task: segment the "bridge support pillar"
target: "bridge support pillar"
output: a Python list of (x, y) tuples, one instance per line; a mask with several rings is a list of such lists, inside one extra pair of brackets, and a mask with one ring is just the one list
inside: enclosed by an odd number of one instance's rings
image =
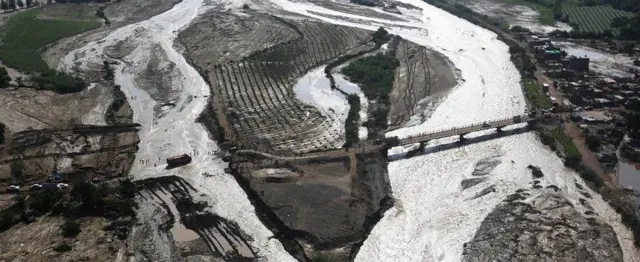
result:
[(428, 141), (424, 141), (420, 142), (420, 144), (419, 151), (422, 152), (423, 152)]
[(466, 140), (467, 139), (463, 136), (467, 134), (466, 133), (462, 133), (464, 134), (459, 134), (459, 141), (462, 142)]
[(503, 132), (502, 128), (504, 128), (504, 126), (500, 127), (498, 127), (497, 126), (496, 131), (499, 133)]

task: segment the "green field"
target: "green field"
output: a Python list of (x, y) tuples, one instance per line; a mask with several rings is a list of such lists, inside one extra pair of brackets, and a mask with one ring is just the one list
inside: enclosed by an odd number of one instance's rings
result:
[[(49, 68), (41, 56), (47, 45), (68, 36), (72, 36), (102, 26), (98, 21), (75, 20), (66, 12), (58, 12), (62, 10), (68, 11), (69, 7), (58, 7), (54, 6), (23, 11), (15, 15), (6, 23), (0, 27), (0, 59), (8, 66), (40, 76), (35, 79), (38, 84), (39, 88), (64, 93), (77, 92), (84, 88), (83, 82)], [(84, 19), (87, 15), (76, 15)], [(40, 18), (43, 13), (45, 18)]]
[(634, 16), (634, 13), (617, 10), (609, 6), (598, 6), (588, 7), (569, 7), (563, 8), (563, 14), (568, 17), (569, 23), (578, 27), (573, 29), (584, 33), (603, 34), (606, 30), (610, 30), (615, 36), (619, 33), (617, 29), (611, 27), (611, 23), (615, 17), (625, 17), (630, 18)]
[(43, 9), (34, 9), (19, 13), (14, 16), (4, 25), (0, 29), (0, 51), (0, 59), (8, 66), (22, 70), (29, 71), (46, 72), (50, 70), (45, 62), (42, 60), (41, 55), (46, 45), (63, 38), (81, 33), (88, 30), (100, 27), (102, 23), (90, 21), (58, 20), (50, 19), (38, 19), (37, 16)]
[(551, 106), (550, 101), (542, 91), (541, 87), (538, 86), (534, 80), (527, 78), (523, 78), (522, 82), (524, 87), (526, 98), (537, 108), (550, 108)]
[(581, 158), (581, 155), (579, 151), (575, 145), (574, 145), (573, 141), (570, 137), (566, 135), (562, 129), (563, 128), (557, 128), (553, 129), (551, 133), (554, 138), (555, 139), (560, 143), (567, 157), (574, 157)]

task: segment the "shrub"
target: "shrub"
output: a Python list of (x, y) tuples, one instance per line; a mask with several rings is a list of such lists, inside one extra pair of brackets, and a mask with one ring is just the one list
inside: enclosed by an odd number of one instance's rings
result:
[(63, 242), (54, 247), (53, 250), (57, 252), (64, 253), (62, 252), (67, 252), (72, 250), (72, 248), (68, 243), (64, 242)]
[(0, 88), (4, 88), (9, 86), (9, 82), (11, 81), (10, 75), (9, 77), (7, 70), (3, 67), (0, 67)]
[(361, 107), (360, 100), (359, 96), (355, 95), (348, 95), (348, 102), (350, 107), (346, 121), (345, 126), (345, 143), (344, 147), (349, 147), (359, 142), (359, 112)]
[(71, 220), (67, 220), (61, 227), (62, 233), (64, 237), (76, 237), (81, 231), (80, 224), (76, 222)]
[(373, 41), (378, 47), (389, 41), (391, 39), (392, 35), (391, 35), (382, 27), (380, 27), (373, 35)]
[(326, 255), (325, 255), (318, 253), (314, 253), (312, 258), (311, 261), (314, 262), (329, 262), (331, 261), (329, 257)]
[(374, 2), (371, 0), (350, 0), (351, 3), (353, 3), (366, 6), (375, 7), (375, 2)]
[[(63, 198), (63, 195), (61, 191), (51, 190), (44, 190), (35, 193), (30, 196), (28, 200), (28, 204), (29, 208), (36, 212), (38, 214), (45, 214), (49, 212), (54, 210), (54, 209)], [(64, 213), (63, 211), (59, 213)]]
[(10, 166), (11, 173), (13, 178), (19, 181), (23, 179), (23, 176), (25, 172), (25, 167), (22, 159), (18, 159), (20, 160), (14, 161), (12, 162)]
[(578, 171), (580, 176), (586, 181), (591, 183), (596, 189), (602, 188), (604, 186), (604, 182), (600, 176), (591, 169), (584, 166), (581, 166), (579, 171)]
[(0, 122), (0, 144), (3, 144), (5, 139), (4, 134), (5, 130), (5, 126), (4, 124)]

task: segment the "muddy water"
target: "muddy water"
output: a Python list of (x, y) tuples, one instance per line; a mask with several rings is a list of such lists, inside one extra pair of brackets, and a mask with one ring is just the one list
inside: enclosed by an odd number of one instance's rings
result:
[[(261, 251), (261, 256), (274, 261), (291, 261), (291, 257), (277, 240), (270, 238), (273, 234), (260, 222), (250, 202), (233, 177), (224, 173), (225, 163), (215, 155), (219, 147), (210, 137), (204, 126), (196, 121), (207, 104), (211, 90), (204, 80), (194, 68), (190, 66), (174, 45), (178, 33), (188, 25), (204, 9), (202, 0), (184, 0), (166, 12), (146, 20), (116, 29), (100, 40), (87, 43), (87, 45), (65, 56), (60, 66), (62, 70), (72, 71), (74, 67), (88, 71), (101, 65), (104, 60), (114, 60), (104, 54), (104, 49), (124, 43), (135, 48), (130, 54), (124, 56), (115, 67), (115, 83), (120, 86), (133, 110), (133, 121), (142, 125), (139, 148), (131, 172), (134, 179), (140, 179), (173, 175), (181, 177), (196, 187), (199, 194), (192, 197), (197, 201), (206, 201), (210, 204), (209, 211), (229, 220), (237, 222), (240, 228), (253, 238), (252, 245)], [(170, 75), (174, 77), (166, 85), (170, 86), (175, 106), (168, 109), (161, 114), (154, 113), (154, 108), (157, 103), (142, 86), (138, 86), (136, 80), (147, 67), (152, 52), (165, 52), (160, 57), (175, 65)], [(184, 153), (189, 154), (194, 158), (191, 164), (173, 169), (166, 169), (165, 159), (171, 156)], [(177, 225), (172, 231), (180, 239), (190, 239), (195, 236)], [(230, 6), (217, 6), (226, 10)], [(226, 5), (217, 1), (217, 5)]]
[[(560, 159), (541, 143), (534, 133), (524, 133), (433, 152), (422, 156), (396, 161), (389, 164), (389, 176), (396, 205), (388, 210), (364, 243), (355, 261), (458, 261), (462, 259), (463, 244), (471, 240), (485, 217), (508, 195), (522, 188), (530, 187), (533, 179), (527, 166), (531, 164), (540, 167), (545, 175), (541, 182), (545, 185), (557, 185), (574, 206), (580, 206), (576, 183), (586, 188), (577, 174), (565, 169)], [(390, 32), (420, 45), (427, 46), (445, 55), (461, 72), (462, 83), (455, 87), (427, 121), (418, 125), (395, 130), (386, 135), (402, 137), (435, 130), (524, 114), (526, 105), (520, 86), (520, 76), (510, 59), (507, 45), (498, 40), (495, 34), (418, 0), (400, 0), (421, 10), (404, 13), (407, 22), (388, 21), (329, 9), (298, 1), (270, 0), (275, 4), (288, 11), (320, 19), (330, 23), (339, 24), (374, 30), (382, 25)], [(595, 193), (590, 192), (595, 198), (590, 202), (602, 220), (611, 225), (615, 230), (627, 261), (638, 261), (640, 255), (633, 245), (631, 232), (620, 222), (620, 216)], [(462, 181), (471, 177), (477, 162), (496, 155), (500, 162), (488, 175), (488, 179), (469, 189), (461, 190), (460, 186)], [(429, 142), (428, 148), (455, 142), (455, 138)], [(495, 191), (481, 197), (475, 197), (487, 187), (492, 187)], [(406, 152), (409, 148), (397, 148), (389, 153)], [(486, 134), (470, 134), (469, 138)]]
[(633, 194), (632, 198), (634, 207), (637, 213), (640, 214), (640, 169), (638, 165), (622, 162), (618, 162), (618, 184), (625, 188), (633, 190)]

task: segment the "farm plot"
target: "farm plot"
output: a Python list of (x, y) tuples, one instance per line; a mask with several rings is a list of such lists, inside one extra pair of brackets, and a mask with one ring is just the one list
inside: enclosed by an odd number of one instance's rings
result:
[(576, 7), (564, 8), (563, 12), (573, 26), (578, 26), (574, 30), (585, 33), (602, 34), (608, 31), (608, 30), (615, 35), (619, 34), (619, 30), (610, 26), (614, 18), (630, 18), (634, 16), (634, 13), (617, 10), (609, 6), (595, 6), (589, 7), (583, 6), (585, 7)]
[(230, 127), (235, 140), (248, 147), (270, 150), (283, 154), (306, 152), (340, 147), (344, 142), (343, 130), (332, 125), (332, 121), (320, 113), (316, 108), (302, 103), (296, 99), (293, 90), (296, 80), (312, 69), (327, 63), (331, 60), (348, 53), (355, 52), (368, 45), (370, 35), (367, 31), (309, 21), (279, 20), (296, 31), (298, 36), (254, 53), (235, 63), (223, 64), (215, 67), (216, 84), (220, 89), (220, 95), (224, 104), (225, 114), (230, 123)]

